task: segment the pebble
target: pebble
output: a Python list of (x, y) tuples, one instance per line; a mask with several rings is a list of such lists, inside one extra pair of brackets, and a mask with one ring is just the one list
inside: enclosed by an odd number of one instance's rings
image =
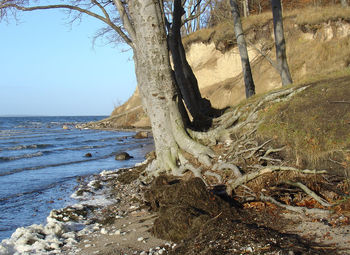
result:
[(102, 233), (100, 234), (107, 234), (108, 233), (106, 229), (104, 228), (102, 228), (100, 232)]
[(140, 237), (136, 240), (140, 242), (144, 240), (144, 238), (142, 237)]
[(249, 252), (249, 253), (253, 252), (253, 251), (252, 247), (247, 247), (245, 250), (245, 252)]
[(93, 245), (89, 244), (87, 244), (83, 247), (88, 248), (92, 246)]
[(115, 231), (116, 236), (117, 235), (120, 235), (121, 233), (121, 231), (119, 229)]

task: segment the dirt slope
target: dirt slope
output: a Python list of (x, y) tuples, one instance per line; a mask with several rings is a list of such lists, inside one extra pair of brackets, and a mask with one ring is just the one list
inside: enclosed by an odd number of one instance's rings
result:
[[(350, 12), (343, 14), (344, 10), (323, 8), (322, 10), (307, 9), (296, 12), (285, 13), (285, 32), (287, 44), (287, 55), (294, 83), (300, 83), (312, 79), (317, 80), (320, 74), (323, 76), (348, 67), (350, 63), (350, 24), (346, 16)], [(232, 24), (226, 23), (213, 28), (201, 30), (184, 39), (188, 60), (198, 80), (200, 89), (203, 96), (209, 99), (214, 107), (221, 108), (235, 105), (245, 99), (244, 85), (242, 77), (240, 59), (233, 35)], [(259, 15), (253, 15), (242, 21), (247, 33), (246, 38), (250, 46), (248, 50), (252, 66), (253, 76), (258, 94), (280, 87), (280, 79), (278, 74), (266, 58), (261, 55), (260, 51), (273, 60), (275, 56), (274, 51), (272, 18), (270, 12)], [(116, 128), (125, 127), (146, 127), (150, 125), (147, 116), (142, 110), (141, 101), (137, 88), (134, 95), (125, 103), (113, 111), (110, 117), (104, 122), (100, 122), (98, 127)]]

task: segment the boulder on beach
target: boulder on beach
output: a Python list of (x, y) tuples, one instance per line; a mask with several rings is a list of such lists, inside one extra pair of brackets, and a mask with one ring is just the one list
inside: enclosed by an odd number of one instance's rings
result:
[(123, 153), (119, 153), (115, 155), (115, 160), (127, 160), (133, 158), (133, 156), (131, 156), (126, 152), (121, 152)]
[(137, 132), (134, 136), (135, 139), (141, 139), (148, 138), (148, 132), (146, 131), (141, 131)]

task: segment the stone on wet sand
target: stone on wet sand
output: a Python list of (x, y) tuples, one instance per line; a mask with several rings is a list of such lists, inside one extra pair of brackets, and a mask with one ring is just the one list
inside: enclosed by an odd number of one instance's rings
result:
[(126, 160), (133, 158), (133, 156), (130, 156), (127, 152), (124, 152), (116, 154), (115, 159), (116, 160), (121, 160), (119, 161)]
[(141, 139), (148, 138), (149, 136), (147, 131), (141, 131), (137, 132), (134, 136), (135, 139)]

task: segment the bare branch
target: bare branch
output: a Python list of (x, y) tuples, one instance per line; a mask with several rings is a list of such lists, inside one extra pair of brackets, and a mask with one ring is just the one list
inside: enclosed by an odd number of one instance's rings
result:
[(330, 204), (324, 199), (318, 196), (315, 192), (311, 190), (305, 185), (299, 182), (295, 182), (288, 181), (284, 182), (289, 185), (297, 187), (303, 190), (305, 193), (313, 198), (323, 206), (328, 207), (333, 206)]
[[(211, 1), (208, 1), (202, 9), (201, 11), (195, 14), (192, 14), (188, 17), (182, 21), (182, 24), (184, 24), (192, 20), (197, 18), (202, 14), (204, 13), (206, 9), (209, 5)], [(198, 2), (194, 8), (194, 9), (198, 6)]]
[[(37, 6), (33, 6), (27, 7), (16, 4), (10, 3), (10, 1), (6, 1), (6, 0), (1, 2), (0, 6), (0, 10), (3, 10), (7, 8), (14, 8), (20, 11), (33, 11), (37, 10), (58, 9), (62, 9), (78, 11), (78, 12), (86, 14), (99, 20), (105, 23), (113, 28), (123, 39), (128, 45), (132, 47), (132, 42), (128, 35), (124, 33), (121, 27), (113, 23), (110, 19), (108, 14), (103, 6), (99, 4), (96, 5), (101, 9), (103, 9), (103, 13), (108, 16), (104, 17), (87, 9), (82, 8), (78, 6), (65, 4), (51, 5)], [(97, 3), (95, 0), (91, 0), (96, 4)]]
[(113, 0), (114, 3), (116, 7), (117, 8), (120, 15), (122, 21), (126, 30), (127, 30), (133, 40), (136, 36), (136, 33), (134, 28), (128, 16), (125, 6), (122, 2), (123, 1), (117, 0)]
[(278, 66), (276, 61), (274, 61), (264, 52), (257, 47), (252, 43), (248, 41), (249, 46), (254, 47), (252, 48), (256, 51), (266, 59), (271, 65), (273, 67), (279, 72), (280, 72), (280, 70), (279, 66)]

